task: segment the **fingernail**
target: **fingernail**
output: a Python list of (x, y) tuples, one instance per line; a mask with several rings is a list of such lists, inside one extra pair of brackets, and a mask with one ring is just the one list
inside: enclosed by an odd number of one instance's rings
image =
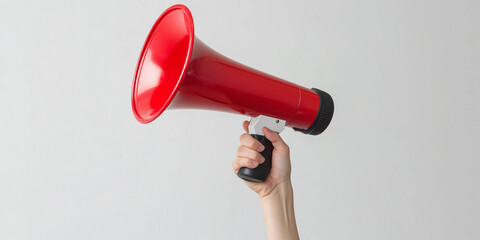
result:
[(258, 162), (253, 162), (252, 164), (253, 168), (256, 168), (258, 166)]
[(263, 156), (260, 160), (261, 164), (262, 163), (266, 160), (265, 159)]
[(262, 144), (258, 149), (261, 153), (265, 148)]

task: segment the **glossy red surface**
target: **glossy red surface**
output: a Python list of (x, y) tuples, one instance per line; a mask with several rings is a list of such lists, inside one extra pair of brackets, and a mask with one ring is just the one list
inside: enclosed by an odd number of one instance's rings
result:
[(165, 109), (186, 108), (204, 109), (236, 113), (251, 116), (265, 115), (282, 119), (287, 121), (287, 126), (303, 129), (309, 128), (314, 121), (320, 104), (318, 95), (311, 90), (238, 63), (214, 51), (194, 36), (193, 21), (190, 13), (184, 5), (175, 5), (164, 12), (156, 22), (147, 39), (138, 64), (133, 86), (132, 101), (132, 108), (137, 119), (143, 123), (148, 123), (160, 115)]
[(194, 33), (193, 20), (190, 11), (184, 5), (175, 5), (166, 10), (157, 20), (151, 30), (146, 40), (139, 59), (133, 85), (132, 102), (133, 113), (139, 122), (147, 123), (153, 120), (163, 112), (174, 97), (177, 90), (184, 77), (185, 73), (192, 51)]

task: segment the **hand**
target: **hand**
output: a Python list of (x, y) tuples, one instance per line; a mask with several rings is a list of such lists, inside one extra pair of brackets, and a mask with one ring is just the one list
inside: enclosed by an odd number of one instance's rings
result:
[[(259, 182), (261, 183), (245, 181), (248, 186), (258, 194), (260, 198), (264, 198), (277, 191), (280, 185), (291, 186), (290, 180), (291, 168), (289, 148), (287, 144), (281, 138), (278, 133), (272, 131), (265, 127), (261, 130), (267, 139), (271, 141), (274, 148), (272, 155), (272, 167), (270, 173), (265, 182)], [(264, 162), (264, 160), (260, 153), (265, 149), (262, 144), (251, 136), (248, 132), (249, 121), (243, 122), (243, 127), (246, 133), (242, 134), (240, 137), (241, 146), (237, 149), (237, 156), (231, 165), (236, 175), (241, 167), (255, 168), (260, 164)]]

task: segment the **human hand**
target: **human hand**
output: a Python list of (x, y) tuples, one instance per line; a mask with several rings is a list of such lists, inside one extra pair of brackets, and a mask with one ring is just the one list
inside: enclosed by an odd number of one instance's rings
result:
[[(280, 190), (279, 185), (291, 186), (290, 180), (291, 168), (289, 147), (281, 138), (278, 133), (272, 131), (265, 127), (261, 130), (267, 139), (271, 141), (274, 148), (272, 154), (272, 167), (269, 175), (264, 182), (253, 182), (245, 181), (248, 187), (255, 191), (262, 199), (277, 191)], [(232, 167), (236, 175), (241, 167), (256, 168), (257, 166), (265, 161), (260, 153), (264, 150), (264, 146), (258, 141), (251, 136), (248, 132), (249, 121), (243, 122), (243, 127), (246, 133), (242, 134), (240, 138), (241, 147), (238, 147), (236, 159), (232, 162)]]

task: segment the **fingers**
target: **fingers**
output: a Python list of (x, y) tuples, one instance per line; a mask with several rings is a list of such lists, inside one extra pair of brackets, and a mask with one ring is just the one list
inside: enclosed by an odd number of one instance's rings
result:
[(237, 150), (237, 157), (241, 157), (250, 159), (259, 162), (264, 160), (262, 155), (259, 152), (242, 145)]
[(262, 152), (265, 148), (259, 141), (255, 139), (250, 135), (247, 133), (245, 133), (240, 136), (240, 141), (241, 145), (245, 146), (251, 149), (255, 150), (259, 152)]
[(263, 126), (262, 131), (267, 139), (271, 141), (274, 148), (283, 151), (289, 151), (289, 147), (288, 146), (279, 135), (277, 132), (272, 131), (266, 127), (264, 127)]
[(261, 154), (257, 151), (245, 146), (241, 145), (237, 150), (237, 155), (236, 159), (232, 162), (232, 167), (235, 173), (237, 173), (239, 169), (243, 167), (252, 168), (252, 169), (258, 167), (258, 165), (264, 162), (265, 160)]
[(240, 140), (241, 146), (237, 150), (237, 155), (236, 159), (232, 162), (232, 167), (236, 175), (240, 168), (245, 167), (253, 169), (257, 167), (260, 164), (264, 162), (265, 160), (261, 154), (260, 154), (265, 148), (260, 142), (247, 133), (249, 133), (248, 129), (249, 121), (243, 121), (243, 128), (246, 133), (245, 133), (240, 136)]
[(236, 173), (241, 169), (239, 168), (245, 167), (253, 169), (257, 167), (260, 163), (260, 162), (250, 159), (242, 157), (237, 157), (232, 163), (232, 168), (236, 175)]

